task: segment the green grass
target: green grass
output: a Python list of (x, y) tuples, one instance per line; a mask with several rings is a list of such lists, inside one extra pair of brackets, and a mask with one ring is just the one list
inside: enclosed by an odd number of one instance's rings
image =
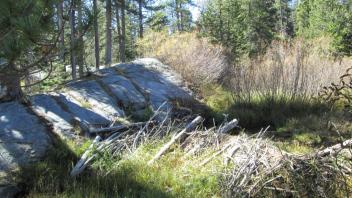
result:
[(45, 80), (39, 84), (35, 86), (33, 91), (38, 92), (52, 91), (53, 90), (60, 87), (60, 86), (72, 78), (70, 72), (67, 72), (63, 71), (64, 65), (55, 63), (53, 66), (54, 70), (52, 72), (49, 78)]
[(220, 86), (211, 85), (207, 85), (200, 90), (203, 100), (212, 111), (209, 113), (209, 117), (214, 117), (218, 124), (224, 119), (223, 114), (228, 114), (230, 118), (237, 118), (241, 127), (248, 133), (256, 133), (262, 128), (270, 126), (270, 134), (280, 147), (287, 151), (297, 153), (306, 153), (324, 146), (329, 146), (337, 143), (345, 139), (352, 137), (352, 121), (351, 123), (352, 112), (348, 109), (344, 109), (337, 106), (332, 106), (319, 100), (306, 97), (290, 97), (283, 94), (276, 94), (272, 95), (260, 93), (252, 93), (251, 97), (246, 97), (239, 95), (235, 95)]
[(250, 130), (253, 129), (258, 129), (266, 126), (270, 126), (275, 129), (285, 126), (290, 120), (303, 118), (307, 116), (314, 115), (322, 115), (329, 112), (329, 108), (324, 104), (317, 101), (303, 99), (301, 98), (291, 98), (281, 95), (276, 96), (256, 96), (252, 98), (254, 99), (248, 101), (239, 99), (234, 102), (228, 110), (228, 111), (232, 117), (238, 117), (243, 127)]
[[(85, 140), (79, 144), (71, 141), (63, 142), (58, 140), (45, 159), (32, 167), (28, 167), (23, 170), (22, 184), (26, 190), (25, 195), (29, 197), (220, 197), (222, 194), (220, 173), (225, 170), (219, 161), (215, 160), (203, 167), (196, 167), (212, 151), (210, 150), (200, 156), (185, 158), (183, 150), (176, 145), (165, 155), (152, 166), (146, 164), (158, 150), (169, 138), (150, 142), (140, 146), (134, 153), (124, 153), (114, 158), (103, 152), (97, 161), (79, 177), (75, 178), (69, 177), (69, 172), (85, 150), (90, 144), (91, 140)], [(216, 122), (221, 122), (224, 118), (223, 114), (227, 114), (232, 118), (238, 118), (243, 131), (250, 133), (257, 133), (259, 129), (270, 125), (270, 135), (277, 146), (283, 150), (291, 153), (302, 154), (310, 153), (318, 149), (335, 144), (345, 139), (352, 137), (351, 111), (334, 108), (317, 100), (297, 97), (288, 97), (284, 95), (273, 95), (253, 94), (250, 99), (243, 99), (236, 97), (230, 92), (220, 86), (204, 86), (202, 90), (203, 101), (210, 109), (206, 115), (208, 119), (215, 118)], [(311, 173), (312, 178), (304, 177), (305, 173), (294, 174), (285, 169), (276, 174), (283, 176), (280, 183), (299, 190), (303, 194), (310, 191), (315, 180), (316, 173)], [(333, 177), (329, 180), (334, 188), (339, 189), (340, 178)], [(144, 120), (150, 116), (150, 110), (146, 109), (140, 119)], [(309, 169), (314, 171), (317, 166), (313, 161), (308, 164)], [(347, 178), (348, 185), (352, 186), (351, 178)]]
[(74, 178), (69, 178), (69, 172), (74, 164), (90, 143), (88, 140), (79, 146), (72, 142), (57, 142), (54, 148), (50, 151), (45, 159), (33, 166), (25, 168), (23, 171), (22, 183), (26, 190), (25, 196), (30, 197), (220, 197), (219, 173), (222, 171), (220, 164), (210, 163), (204, 167), (197, 167), (198, 161), (202, 158), (184, 158), (184, 154), (182, 150), (176, 146), (169, 153), (164, 156), (153, 165), (149, 166), (147, 163), (167, 139), (164, 140), (151, 142), (140, 146), (134, 153), (126, 153), (114, 158), (106, 154), (101, 154), (99, 160), (95, 162), (90, 169), (85, 171), (81, 176)]

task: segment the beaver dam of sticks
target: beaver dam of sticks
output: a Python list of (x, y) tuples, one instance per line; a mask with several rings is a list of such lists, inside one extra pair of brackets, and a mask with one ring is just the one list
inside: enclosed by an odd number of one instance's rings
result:
[(343, 141), (339, 144), (304, 155), (299, 155), (285, 152), (279, 149), (271, 140), (267, 132), (269, 127), (251, 135), (244, 134), (234, 135), (228, 133), (239, 125), (237, 120), (226, 121), (218, 127), (207, 128), (203, 126), (203, 118), (199, 116), (189, 116), (178, 121), (172, 120), (167, 116), (162, 116), (158, 111), (146, 122), (114, 126), (106, 128), (96, 129), (92, 133), (96, 134), (95, 139), (70, 172), (71, 177), (76, 177), (84, 171), (89, 171), (91, 165), (102, 156), (107, 156), (118, 159), (123, 154), (135, 152), (141, 144), (164, 138), (168, 140), (157, 150), (147, 162), (148, 166), (154, 166), (164, 160), (163, 156), (172, 151), (177, 147), (181, 149), (185, 155), (181, 158), (195, 160), (199, 163), (191, 164), (195, 168), (200, 168), (212, 163), (219, 167), (219, 185), (221, 189), (221, 196), (226, 197), (298, 196), (309, 196), (326, 197), (337, 196), (342, 197), (349, 196), (351, 192), (352, 158), (352, 153), (351, 149), (352, 139)]

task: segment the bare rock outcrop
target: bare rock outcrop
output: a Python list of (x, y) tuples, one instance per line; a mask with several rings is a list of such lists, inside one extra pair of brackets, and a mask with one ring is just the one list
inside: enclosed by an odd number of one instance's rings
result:
[(0, 103), (0, 197), (12, 197), (18, 190), (15, 179), (11, 178), (11, 173), (17, 171), (20, 167), (29, 165), (44, 157), (47, 150), (51, 144), (50, 133), (55, 132), (59, 137), (71, 139), (80, 134), (89, 135), (89, 129), (109, 126), (120, 118), (132, 117), (137, 115), (144, 116), (149, 111), (155, 111), (162, 103), (167, 102), (163, 107), (163, 111), (167, 111), (173, 108), (173, 102), (178, 100), (187, 101), (194, 101), (190, 91), (185, 86), (181, 77), (156, 59), (147, 58), (124, 64), (120, 64), (100, 70), (85, 78), (68, 83), (62, 90), (50, 93), (30, 96), (30, 106), (25, 106), (16, 102)]

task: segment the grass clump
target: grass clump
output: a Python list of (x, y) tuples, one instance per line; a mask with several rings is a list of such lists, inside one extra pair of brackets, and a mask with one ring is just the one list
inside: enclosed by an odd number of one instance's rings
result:
[(25, 196), (30, 197), (137, 197), (220, 197), (220, 188), (218, 184), (219, 173), (222, 169), (213, 170), (211, 164), (205, 167), (198, 168), (194, 167), (197, 163), (197, 159), (188, 158), (184, 158), (184, 152), (177, 146), (173, 147), (173, 151), (162, 157), (164, 158), (150, 167), (147, 163), (157, 151), (165, 142), (166, 139), (146, 143), (140, 146), (137, 150), (132, 153), (124, 153), (117, 157), (113, 157), (109, 154), (101, 153), (99, 158), (91, 167), (89, 171), (85, 171), (82, 175), (76, 178), (70, 178), (69, 173), (77, 159), (87, 147), (90, 141), (83, 142), (79, 147), (71, 142), (60, 142), (50, 151), (45, 159), (37, 164), (28, 168), (23, 171), (24, 175), (22, 179), (22, 183), (26, 188)]
[(276, 145), (281, 149), (284, 151), (291, 153), (298, 154), (306, 154), (310, 153), (314, 151), (314, 148), (313, 148), (309, 145), (302, 144), (298, 142), (277, 142)]
[(326, 105), (316, 101), (305, 100), (301, 98), (290, 98), (286, 96), (274, 95), (275, 96), (263, 95), (258, 95), (249, 100), (245, 100), (239, 99), (235, 100), (234, 104), (228, 110), (231, 116), (239, 118), (243, 127), (250, 129), (256, 129), (260, 128), (264, 126), (270, 126), (276, 129), (285, 125), (289, 120), (294, 119), (300, 119), (300, 118), (312, 115), (319, 115), (329, 111), (328, 107)]
[(234, 100), (233, 95), (222, 87), (221, 86), (207, 85), (202, 88), (202, 93), (206, 104), (214, 111), (219, 113), (226, 112), (234, 102)]

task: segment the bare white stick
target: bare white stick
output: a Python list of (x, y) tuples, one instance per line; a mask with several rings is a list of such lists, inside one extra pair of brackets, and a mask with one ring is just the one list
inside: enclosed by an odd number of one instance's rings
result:
[(151, 122), (153, 122), (153, 120), (160, 112), (161, 108), (167, 104), (167, 101), (164, 101), (158, 108), (154, 113), (152, 117), (150, 117), (150, 118), (146, 123), (143, 128), (140, 129), (137, 134), (136, 137), (133, 142), (133, 148), (136, 148), (137, 143), (141, 134), (145, 131)]
[(330, 147), (329, 147), (317, 152), (315, 155), (315, 156), (320, 157), (324, 157), (328, 155), (332, 155), (333, 156), (337, 154), (343, 149), (348, 148), (352, 146), (352, 139), (348, 139), (350, 140), (347, 140), (343, 142)]
[(88, 158), (91, 151), (95, 145), (99, 143), (102, 139), (100, 136), (96, 136), (92, 143), (84, 153), (73, 169), (71, 170), (70, 175), (72, 177), (74, 177), (81, 173), (84, 170), (88, 163), (85, 162), (90, 161), (93, 159), (89, 158)]
[(233, 129), (234, 128), (238, 125), (238, 121), (237, 119), (233, 119), (233, 120), (229, 122), (219, 129), (219, 133), (226, 133)]
[[(216, 152), (210, 157), (202, 161), (199, 165), (199, 166), (203, 166), (210, 162), (211, 160), (222, 153), (234, 143), (232, 142), (224, 146), (221, 150)], [(236, 150), (240, 148), (238, 146), (238, 148)]]
[(174, 136), (172, 138), (169, 142), (162, 147), (159, 151), (148, 163), (148, 165), (150, 165), (155, 161), (161, 157), (174, 143), (186, 133), (189, 132), (195, 128), (198, 124), (202, 122), (203, 118), (201, 116), (197, 116), (194, 120), (185, 127), (181, 132)]
[(225, 156), (224, 163), (225, 165), (229, 164), (230, 160), (231, 160), (233, 155), (240, 149), (240, 146), (234, 146), (236, 147), (232, 147)]

